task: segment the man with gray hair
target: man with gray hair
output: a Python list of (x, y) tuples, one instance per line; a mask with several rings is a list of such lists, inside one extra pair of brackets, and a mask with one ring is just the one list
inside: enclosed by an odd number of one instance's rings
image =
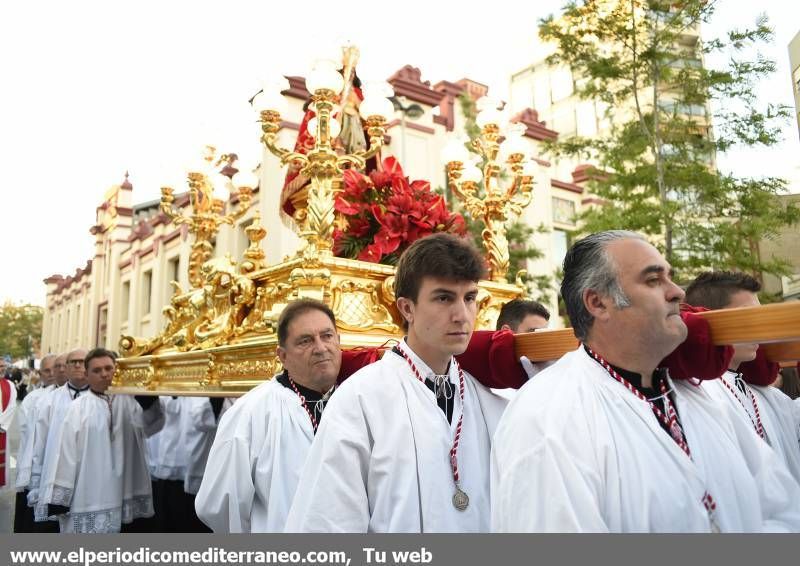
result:
[(687, 381), (673, 381), (659, 365), (688, 335), (678, 307), (685, 294), (671, 279), (671, 268), (662, 255), (636, 232), (610, 231), (591, 235), (577, 242), (566, 254), (561, 292), (575, 333), (582, 344), (525, 385), (503, 416), (494, 437), (492, 460), (492, 526), (494, 531), (619, 532), (699, 532), (800, 531), (800, 488), (770, 450), (742, 421), (731, 419), (703, 389)]
[[(34, 508), (34, 529), (38, 532), (59, 532), (54, 516), (49, 522), (46, 503), (40, 500), (40, 488), (47, 483), (49, 474), (54, 470), (53, 465), (57, 455), (60, 433), (64, 417), (70, 404), (80, 396), (88, 393), (88, 386), (84, 364), (87, 350), (80, 348), (63, 355), (64, 361), (66, 382), (45, 395), (38, 406), (34, 431), (34, 442), (31, 469), (31, 476), (28, 499), (28, 505)], [(56, 367), (61, 362), (62, 356), (56, 358)], [(56, 381), (60, 375), (56, 370)]]

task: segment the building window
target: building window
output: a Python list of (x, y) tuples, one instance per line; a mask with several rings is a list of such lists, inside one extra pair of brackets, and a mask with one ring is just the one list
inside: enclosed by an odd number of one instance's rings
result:
[(569, 237), (568, 232), (561, 230), (553, 229), (551, 233), (552, 257), (554, 265), (562, 265), (569, 246)]
[(122, 307), (121, 312), (121, 322), (124, 323), (128, 321), (129, 317), (130, 291), (130, 281), (125, 281), (122, 286), (121, 305)]
[(77, 304), (75, 308), (75, 319), (74, 321), (75, 329), (74, 337), (77, 341), (81, 335), (82, 328), (81, 313), (81, 305)]
[(107, 337), (108, 327), (108, 306), (103, 306), (100, 310), (98, 316), (98, 334), (97, 338), (96, 347), (105, 347)]
[(152, 270), (144, 271), (142, 278), (142, 293), (141, 297), (142, 303), (142, 315), (144, 316), (150, 314), (151, 310), (152, 284)]
[(173, 281), (180, 282), (180, 256), (177, 256), (169, 260), (168, 267), (168, 282)]
[(551, 101), (555, 103), (573, 94), (574, 90), (574, 82), (571, 69), (562, 67), (554, 69), (551, 75)]
[(574, 201), (557, 197), (552, 197), (553, 222), (574, 226), (576, 222), (575, 223), (576, 210)]

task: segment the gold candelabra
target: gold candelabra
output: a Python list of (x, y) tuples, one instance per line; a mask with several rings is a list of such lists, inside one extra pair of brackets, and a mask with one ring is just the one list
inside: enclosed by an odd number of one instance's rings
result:
[[(446, 145), (443, 155), (446, 166), (449, 186), (473, 218), (481, 218), (485, 225), (482, 235), (490, 270), (489, 279), (495, 282), (505, 282), (509, 267), (509, 248), (506, 233), (507, 222), (517, 219), (532, 199), (535, 163), (525, 157), (527, 144), (523, 139), (525, 127), (520, 124), (509, 124), (506, 130), (505, 140), (501, 143), (500, 123), (502, 116), (493, 102), (484, 99), (477, 101), (481, 110), (476, 121), (481, 128), (480, 136), (469, 142), (469, 152), (464, 141), (455, 138)], [(505, 172), (499, 157), (502, 153), (506, 157), (505, 162), (512, 179), (505, 188), (501, 184)], [(481, 198), (478, 188), (482, 179), (485, 196)], [(476, 165), (470, 153), (482, 163), (482, 170)]]
[(347, 152), (347, 148), (334, 143), (342, 126), (334, 115), (339, 107), (344, 125), (344, 107), (352, 93), (348, 85), (359, 52), (353, 47), (343, 49), (343, 62), (324, 59), (317, 61), (306, 79), (306, 86), (311, 94), (311, 109), (315, 116), (309, 121), (308, 132), (314, 139), (314, 146), (306, 153), (292, 151), (278, 146), (277, 137), (281, 127), (281, 112), (286, 102), (279, 93), (289, 88), (284, 79), (274, 84), (268, 84), (253, 102), (259, 112), (263, 133), (261, 141), (271, 153), (278, 157), (283, 165), (291, 164), (299, 168), (298, 177), (308, 181), (289, 197), (295, 207), (294, 217), (302, 243), (298, 254), (310, 263), (318, 262), (320, 258), (332, 257), (333, 233), (335, 220), (334, 205), (336, 194), (341, 191), (342, 175), (345, 168), (364, 169), (367, 160), (377, 154), (383, 143), (387, 119), (393, 112), (393, 107), (388, 98), (391, 88), (386, 83), (370, 86), (364, 83), (363, 90), (365, 98), (359, 103), (359, 111), (366, 124), (370, 147)]
[[(222, 224), (231, 225), (246, 213), (251, 204), (253, 190), (257, 184), (256, 176), (248, 172), (237, 173), (234, 177), (237, 191), (231, 193), (231, 197), (238, 196), (238, 203), (232, 211), (225, 214), (225, 201), (214, 197), (214, 183), (205, 171), (191, 171), (186, 174), (192, 211), (190, 215), (184, 215), (174, 207), (174, 188), (167, 186), (161, 187), (161, 196), (160, 210), (178, 225), (186, 224), (194, 237), (189, 263), (189, 281), (193, 288), (199, 288), (203, 286), (204, 279), (201, 270), (204, 263), (210, 259), (213, 254), (212, 240)], [(214, 162), (217, 148), (207, 145), (204, 158), (209, 168)], [(216, 163), (218, 167), (224, 160), (231, 168), (236, 158), (232, 154), (221, 155)]]

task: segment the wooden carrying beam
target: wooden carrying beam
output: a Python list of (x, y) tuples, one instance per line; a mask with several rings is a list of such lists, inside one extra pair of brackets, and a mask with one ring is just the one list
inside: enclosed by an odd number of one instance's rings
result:
[[(707, 319), (710, 325), (712, 339), (715, 344), (720, 345), (743, 343), (759, 343), (764, 345), (768, 358), (772, 361), (785, 363), (800, 360), (800, 301), (777, 304), (702, 312), (697, 315)], [(578, 346), (578, 342), (571, 328), (556, 330), (544, 330), (515, 336), (515, 349), (518, 356), (524, 355), (533, 361), (545, 361), (557, 359)]]

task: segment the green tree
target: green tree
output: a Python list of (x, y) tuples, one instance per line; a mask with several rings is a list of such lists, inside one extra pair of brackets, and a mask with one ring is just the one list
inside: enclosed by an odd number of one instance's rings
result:
[[(763, 260), (758, 253), (758, 241), (775, 236), (781, 227), (799, 222), (800, 212), (796, 207), (782, 207), (776, 196), (785, 191), (786, 181), (775, 177), (744, 178), (716, 168), (716, 155), (734, 147), (772, 146), (779, 141), (780, 122), (790, 115), (786, 107), (759, 101), (756, 95), (758, 81), (776, 70), (774, 63), (758, 53), (758, 46), (773, 39), (766, 17), (761, 15), (752, 29), (732, 30), (720, 39), (697, 41), (698, 26), (709, 22), (719, 2), (708, 0), (586, 0), (568, 2), (561, 16), (542, 19), (539, 36), (557, 47), (548, 63), (570, 67), (574, 74), (577, 94), (603, 108), (609, 131), (593, 138), (572, 137), (555, 142), (548, 148), (555, 156), (568, 155), (593, 162), (599, 171), (589, 188), (606, 202), (582, 214), (582, 232), (626, 228), (647, 234), (676, 268), (684, 270), (686, 276), (701, 269), (722, 268), (745, 270), (760, 277), (763, 273), (784, 274), (789, 264), (780, 259)], [(717, 69), (705, 65), (710, 59), (727, 61)]]
[(41, 307), (30, 305), (16, 305), (7, 301), (0, 309), (0, 356), (9, 355), (14, 359), (26, 357), (38, 350), (42, 331), (43, 311)]
[[(529, 297), (535, 300), (549, 302), (553, 290), (553, 283), (552, 274), (534, 274), (527, 272), (527, 261), (541, 258), (544, 254), (532, 244), (532, 238), (534, 234), (549, 231), (545, 226), (532, 227), (520, 221), (508, 223), (506, 236), (509, 244), (509, 268), (507, 276), (508, 282), (513, 283), (520, 271), (525, 270), (525, 275), (521, 278)], [(475, 102), (468, 94), (462, 92), (459, 96), (460, 109), (465, 118), (465, 131), (470, 141), (481, 135), (481, 128), (476, 124), (477, 110)], [(473, 218), (465, 208), (460, 207), (459, 211), (464, 218), (468, 229), (478, 249), (483, 247), (482, 235), (485, 225), (481, 218)], [(446, 190), (448, 202), (459, 202), (453, 196), (449, 188)], [(482, 181), (478, 186), (479, 195), (485, 195)]]

